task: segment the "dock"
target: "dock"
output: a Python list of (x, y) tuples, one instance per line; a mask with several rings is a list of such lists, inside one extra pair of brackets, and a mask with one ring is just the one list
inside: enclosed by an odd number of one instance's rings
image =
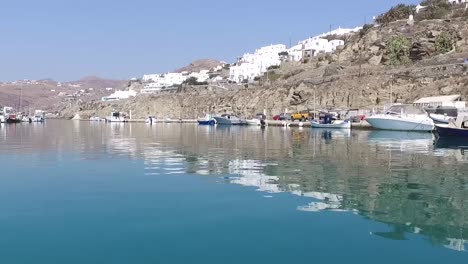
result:
[[(268, 120), (266, 122), (268, 126), (279, 127), (311, 127), (311, 123), (308, 121), (304, 122), (294, 121), (295, 122), (290, 121)], [(167, 120), (157, 120), (152, 123), (156, 124), (196, 124), (198, 123), (196, 119), (169, 119)], [(362, 121), (360, 122), (356, 122), (351, 124), (352, 129), (359, 130), (373, 130), (372, 126), (366, 121)], [(147, 119), (133, 119), (127, 121), (130, 123), (145, 123)]]

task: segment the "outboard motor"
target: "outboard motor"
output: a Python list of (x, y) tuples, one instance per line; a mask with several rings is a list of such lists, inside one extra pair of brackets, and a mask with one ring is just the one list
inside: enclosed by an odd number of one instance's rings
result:
[(332, 116), (328, 114), (324, 116), (324, 124), (331, 124), (332, 122)]

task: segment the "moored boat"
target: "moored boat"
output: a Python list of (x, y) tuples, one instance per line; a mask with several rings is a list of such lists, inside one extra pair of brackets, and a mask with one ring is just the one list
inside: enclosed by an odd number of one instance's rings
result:
[(15, 111), (12, 107), (4, 107), (3, 109), (4, 123), (19, 123), (21, 122), (21, 118), (18, 117)]
[(203, 118), (201, 118), (197, 120), (199, 125), (214, 125), (216, 124), (216, 120), (209, 114), (208, 114)]
[(335, 121), (332, 123), (320, 123), (315, 121), (311, 121), (311, 127), (314, 128), (318, 128), (337, 129), (351, 129), (351, 122), (348, 120), (344, 120), (346, 121)]
[(93, 116), (88, 120), (98, 122), (105, 120), (97, 116)]
[(109, 122), (127, 122), (126, 118), (124, 117), (122, 113), (118, 112), (112, 112), (110, 117), (106, 118), (106, 121)]
[(249, 119), (245, 120), (246, 124), (252, 126), (265, 126), (266, 124), (266, 116), (263, 114), (257, 114), (253, 119)]
[(432, 119), (428, 116), (426, 112), (422, 109), (412, 105), (393, 105), (383, 114), (377, 114), (371, 116), (365, 119), (371, 126), (377, 129), (387, 130), (406, 131), (413, 131), (428, 132), (434, 130), (434, 123)]
[(449, 123), (447, 124), (436, 124), (435, 126), (437, 135), (442, 138), (468, 138), (468, 114), (464, 113), (465, 114), (459, 114), (456, 119), (450, 119)]
[(246, 120), (238, 118), (239, 117), (228, 115), (224, 115), (220, 116), (216, 116), (212, 117), (216, 120), (216, 124), (219, 125), (246, 125), (248, 124)]

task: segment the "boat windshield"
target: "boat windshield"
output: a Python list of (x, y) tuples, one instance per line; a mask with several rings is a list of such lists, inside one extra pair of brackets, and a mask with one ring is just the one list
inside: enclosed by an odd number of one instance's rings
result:
[(423, 109), (413, 105), (395, 105), (391, 107), (385, 112), (388, 114), (398, 115), (399, 114), (426, 114), (424, 110)]

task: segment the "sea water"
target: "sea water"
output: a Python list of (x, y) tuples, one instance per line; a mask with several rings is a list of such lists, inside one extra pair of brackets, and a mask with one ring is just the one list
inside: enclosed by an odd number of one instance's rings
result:
[(338, 131), (270, 127), (263, 129), (255, 127), (204, 127), (188, 124), (114, 124), (49, 120), (44, 124), (0, 124), (0, 263), (228, 263), (468, 263), (468, 151), (468, 147), (436, 144), (431, 133), (371, 131)]

